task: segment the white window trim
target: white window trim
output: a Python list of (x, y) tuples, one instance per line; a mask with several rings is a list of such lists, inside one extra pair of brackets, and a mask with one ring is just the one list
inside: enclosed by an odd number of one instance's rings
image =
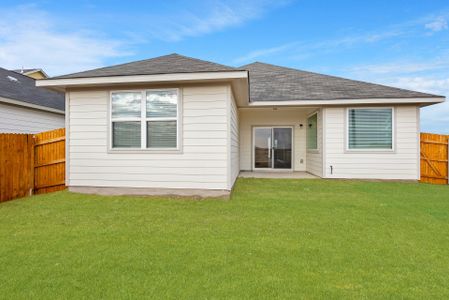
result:
[[(319, 153), (319, 148), (318, 131), (319, 119), (319, 115), (318, 115), (319, 111), (315, 111), (307, 116), (306, 119), (306, 151), (312, 153)], [(308, 140), (307, 136), (308, 128), (308, 119), (314, 115), (316, 115), (317, 117), (317, 122), (316, 127), (317, 125), (316, 132), (316, 137), (317, 143), (316, 148), (310, 148), (309, 150), (307, 142)]]
[[(395, 117), (396, 119), (395, 107), (389, 106), (381, 106), (377, 107), (347, 107), (345, 114), (345, 152), (354, 153), (395, 153), (396, 135), (396, 122)], [(391, 109), (392, 113), (392, 149), (353, 149), (349, 148), (349, 111), (358, 109)]]
[[(125, 90), (114, 90), (109, 92), (109, 103), (108, 107), (109, 111), (108, 116), (108, 135), (109, 139), (108, 144), (108, 152), (113, 153), (139, 153), (143, 152), (158, 153), (182, 153), (181, 135), (182, 117), (180, 112), (182, 111), (182, 98), (179, 88), (159, 88), (155, 89), (147, 89)], [(176, 137), (176, 148), (147, 148), (147, 136), (146, 127), (148, 121), (169, 121), (176, 120), (177, 124)], [(146, 92), (176, 91), (177, 97), (177, 110), (176, 117), (146, 117)], [(132, 121), (141, 123), (141, 148), (121, 148), (113, 147), (113, 143), (112, 122)], [(142, 96), (141, 107), (141, 114), (140, 118), (112, 118), (112, 95), (115, 93), (127, 93), (125, 92), (133, 93), (140, 92)]]

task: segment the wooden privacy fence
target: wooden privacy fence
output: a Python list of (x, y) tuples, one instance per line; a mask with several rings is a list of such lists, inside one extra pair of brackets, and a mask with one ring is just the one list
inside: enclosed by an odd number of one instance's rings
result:
[(40, 133), (35, 135), (34, 156), (34, 193), (37, 194), (46, 193), (65, 189), (65, 128)]
[(0, 134), (0, 202), (33, 194), (46, 193), (61, 190), (65, 188), (65, 129), (63, 128), (37, 134)]
[(421, 177), (420, 181), (423, 182), (437, 184), (448, 184), (448, 143), (449, 135), (443, 135), (427, 133), (421, 133), (421, 139), (420, 143), (421, 153)]
[[(65, 189), (65, 128), (54, 130), (37, 134), (0, 134), (0, 202), (33, 194), (46, 193)], [(421, 133), (421, 182), (440, 184), (448, 184), (448, 143), (449, 135), (442, 135), (426, 133)]]
[(34, 140), (33, 135), (27, 134), (0, 134), (0, 202), (16, 198), (27, 196), (32, 194), (34, 183)]

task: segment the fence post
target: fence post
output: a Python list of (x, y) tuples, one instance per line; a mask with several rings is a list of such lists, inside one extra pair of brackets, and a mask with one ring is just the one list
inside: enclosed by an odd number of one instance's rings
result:
[(35, 156), (35, 136), (34, 133), (31, 137), (30, 148), (31, 154), (30, 165), (31, 163), (30, 169), (31, 167), (30, 174), (30, 189), (29, 194), (30, 196), (33, 195), (34, 189), (34, 178)]

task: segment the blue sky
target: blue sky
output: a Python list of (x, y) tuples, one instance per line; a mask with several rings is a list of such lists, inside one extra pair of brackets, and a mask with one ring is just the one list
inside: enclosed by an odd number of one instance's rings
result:
[[(313, 71), (449, 96), (449, 2), (436, 0), (354, 1), (350, 0), (328, 1), (295, 1), (291, 0), (229, 1), (222, 0), (210, 1), (38, 1), (0, 0), (0, 66), (7, 68), (28, 67), (42, 67), (51, 75), (61, 74), (167, 54), (173, 52), (234, 66), (238, 66), (255, 61), (260, 61)], [(449, 103), (445, 103), (422, 109), (422, 130), (449, 134)]]

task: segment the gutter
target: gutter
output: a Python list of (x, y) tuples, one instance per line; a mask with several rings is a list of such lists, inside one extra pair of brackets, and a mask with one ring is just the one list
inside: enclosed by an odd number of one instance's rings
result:
[(421, 98), (377, 98), (355, 99), (339, 99), (317, 100), (299, 100), (277, 101), (254, 101), (250, 102), (248, 106), (252, 107), (293, 106), (308, 106), (325, 105), (329, 106), (338, 105), (345, 105), (368, 104), (398, 104), (419, 103), (423, 104), (428, 105), (445, 102), (445, 97), (425, 97)]

